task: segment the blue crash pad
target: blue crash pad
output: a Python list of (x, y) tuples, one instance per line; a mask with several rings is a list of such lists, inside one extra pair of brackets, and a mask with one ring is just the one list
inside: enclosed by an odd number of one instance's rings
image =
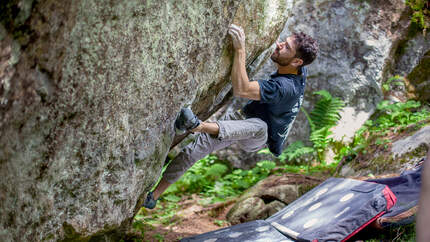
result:
[(203, 234), (193, 237), (186, 238), (181, 240), (181, 242), (193, 242), (197, 241), (206, 242), (223, 242), (227, 241), (231, 242), (235, 241), (246, 242), (287, 242), (294, 241), (289, 239), (275, 229), (271, 226), (266, 221), (262, 220), (256, 220), (249, 222), (240, 224), (214, 231)]
[(229, 227), (188, 238), (182, 239), (183, 242), (190, 241), (215, 242), (228, 241), (259, 241), (263, 242), (270, 241), (276, 242), (283, 241), (343, 241), (349, 238), (390, 209), (396, 203), (396, 198), (388, 187), (384, 184), (379, 184), (375, 183), (350, 179), (330, 178), (272, 216), (265, 220), (258, 220)]
[(391, 208), (395, 202), (395, 197), (387, 186), (375, 183), (350, 179), (330, 178), (266, 220), (268, 222), (282, 233), (296, 240), (311, 241), (341, 241), (349, 238)]

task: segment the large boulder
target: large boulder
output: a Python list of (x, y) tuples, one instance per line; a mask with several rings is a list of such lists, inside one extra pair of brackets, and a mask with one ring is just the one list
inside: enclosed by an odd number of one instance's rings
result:
[(226, 30), (231, 23), (242, 24), (247, 35), (247, 63), (251, 62), (273, 42), (281, 30), (290, 6), (288, 1), (263, 0), (239, 1), (232, 0), (210, 1), (103, 1), (7, 0), (0, 4), (0, 147), (0, 241), (17, 241), (109, 239), (128, 227), (141, 205), (145, 194), (157, 180), (174, 135), (173, 123), (180, 108), (191, 104), (202, 118), (210, 116), (222, 103), (231, 70), (232, 46)]
[[(410, 10), (402, 0), (379, 0), (375, 1), (337, 0), (322, 0), (310, 1), (300, 0), (294, 2), (290, 15), (279, 38), (284, 39), (292, 33), (301, 31), (310, 35), (318, 40), (320, 47), (320, 52), (315, 62), (308, 66), (309, 73), (303, 106), (304, 110), (311, 111), (318, 97), (312, 93), (324, 89), (345, 101), (346, 106), (340, 113), (342, 117), (338, 124), (333, 130), (335, 140), (351, 141), (354, 134), (374, 112), (377, 104), (385, 97), (381, 86), (394, 75), (407, 76), (411, 83), (411, 87), (416, 89), (415, 94), (424, 100), (428, 100), (429, 94), (428, 67), (430, 46), (429, 35), (425, 36), (415, 26), (410, 24)], [(227, 151), (217, 152), (221, 158), (229, 160), (240, 167), (246, 167), (264, 158), (260, 155), (245, 154), (234, 148)], [(289, 134), (287, 145), (298, 140), (305, 141), (309, 140), (310, 127), (304, 114), (300, 112)], [(252, 78), (257, 79), (264, 79), (277, 69), (275, 65), (269, 58)], [(237, 157), (246, 157), (247, 164), (238, 162), (230, 154), (238, 154)], [(274, 44), (261, 55), (265, 56), (273, 50)], [(238, 108), (245, 102), (238, 100), (233, 102)]]

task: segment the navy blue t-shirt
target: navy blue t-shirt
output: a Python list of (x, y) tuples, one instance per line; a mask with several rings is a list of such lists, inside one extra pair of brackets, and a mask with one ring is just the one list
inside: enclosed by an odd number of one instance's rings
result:
[(307, 73), (307, 69), (303, 66), (300, 70), (299, 75), (289, 74), (280, 74), (276, 73), (272, 74), (268, 80), (258, 80), (260, 87), (260, 93), (261, 99), (258, 101), (253, 100), (248, 102), (243, 109), (244, 112), (247, 118), (251, 118), (256, 117), (261, 119), (267, 123), (268, 127), (268, 138), (267, 142), (269, 150), (275, 155), (278, 156), (282, 153), (283, 146), (286, 139), (302, 103)]

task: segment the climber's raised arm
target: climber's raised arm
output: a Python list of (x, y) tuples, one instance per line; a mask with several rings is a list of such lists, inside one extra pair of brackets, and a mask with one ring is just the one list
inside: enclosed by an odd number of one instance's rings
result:
[(234, 95), (240, 97), (247, 98), (253, 100), (260, 100), (260, 87), (258, 82), (250, 82), (246, 72), (245, 61), (246, 57), (245, 48), (245, 35), (243, 29), (239, 26), (231, 25), (228, 32), (232, 39), (235, 52), (234, 57), (232, 70), (231, 74), (233, 90)]

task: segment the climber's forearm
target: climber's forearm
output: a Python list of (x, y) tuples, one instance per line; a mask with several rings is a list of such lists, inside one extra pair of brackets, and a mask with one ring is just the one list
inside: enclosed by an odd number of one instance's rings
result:
[(245, 35), (243, 30), (240, 26), (232, 25), (229, 28), (229, 33), (232, 38), (233, 46), (235, 51), (231, 76), (234, 95), (240, 97), (256, 100), (260, 100), (260, 88), (258, 82), (250, 82), (248, 76), (246, 72), (245, 61), (246, 57), (245, 46)]
[(240, 49), (235, 51), (234, 59), (233, 64), (231, 76), (232, 80), (233, 92), (235, 96), (240, 97), (246, 98), (254, 100), (260, 100), (260, 88), (258, 82), (250, 82), (246, 71), (245, 64), (245, 59), (246, 55), (244, 49)]

